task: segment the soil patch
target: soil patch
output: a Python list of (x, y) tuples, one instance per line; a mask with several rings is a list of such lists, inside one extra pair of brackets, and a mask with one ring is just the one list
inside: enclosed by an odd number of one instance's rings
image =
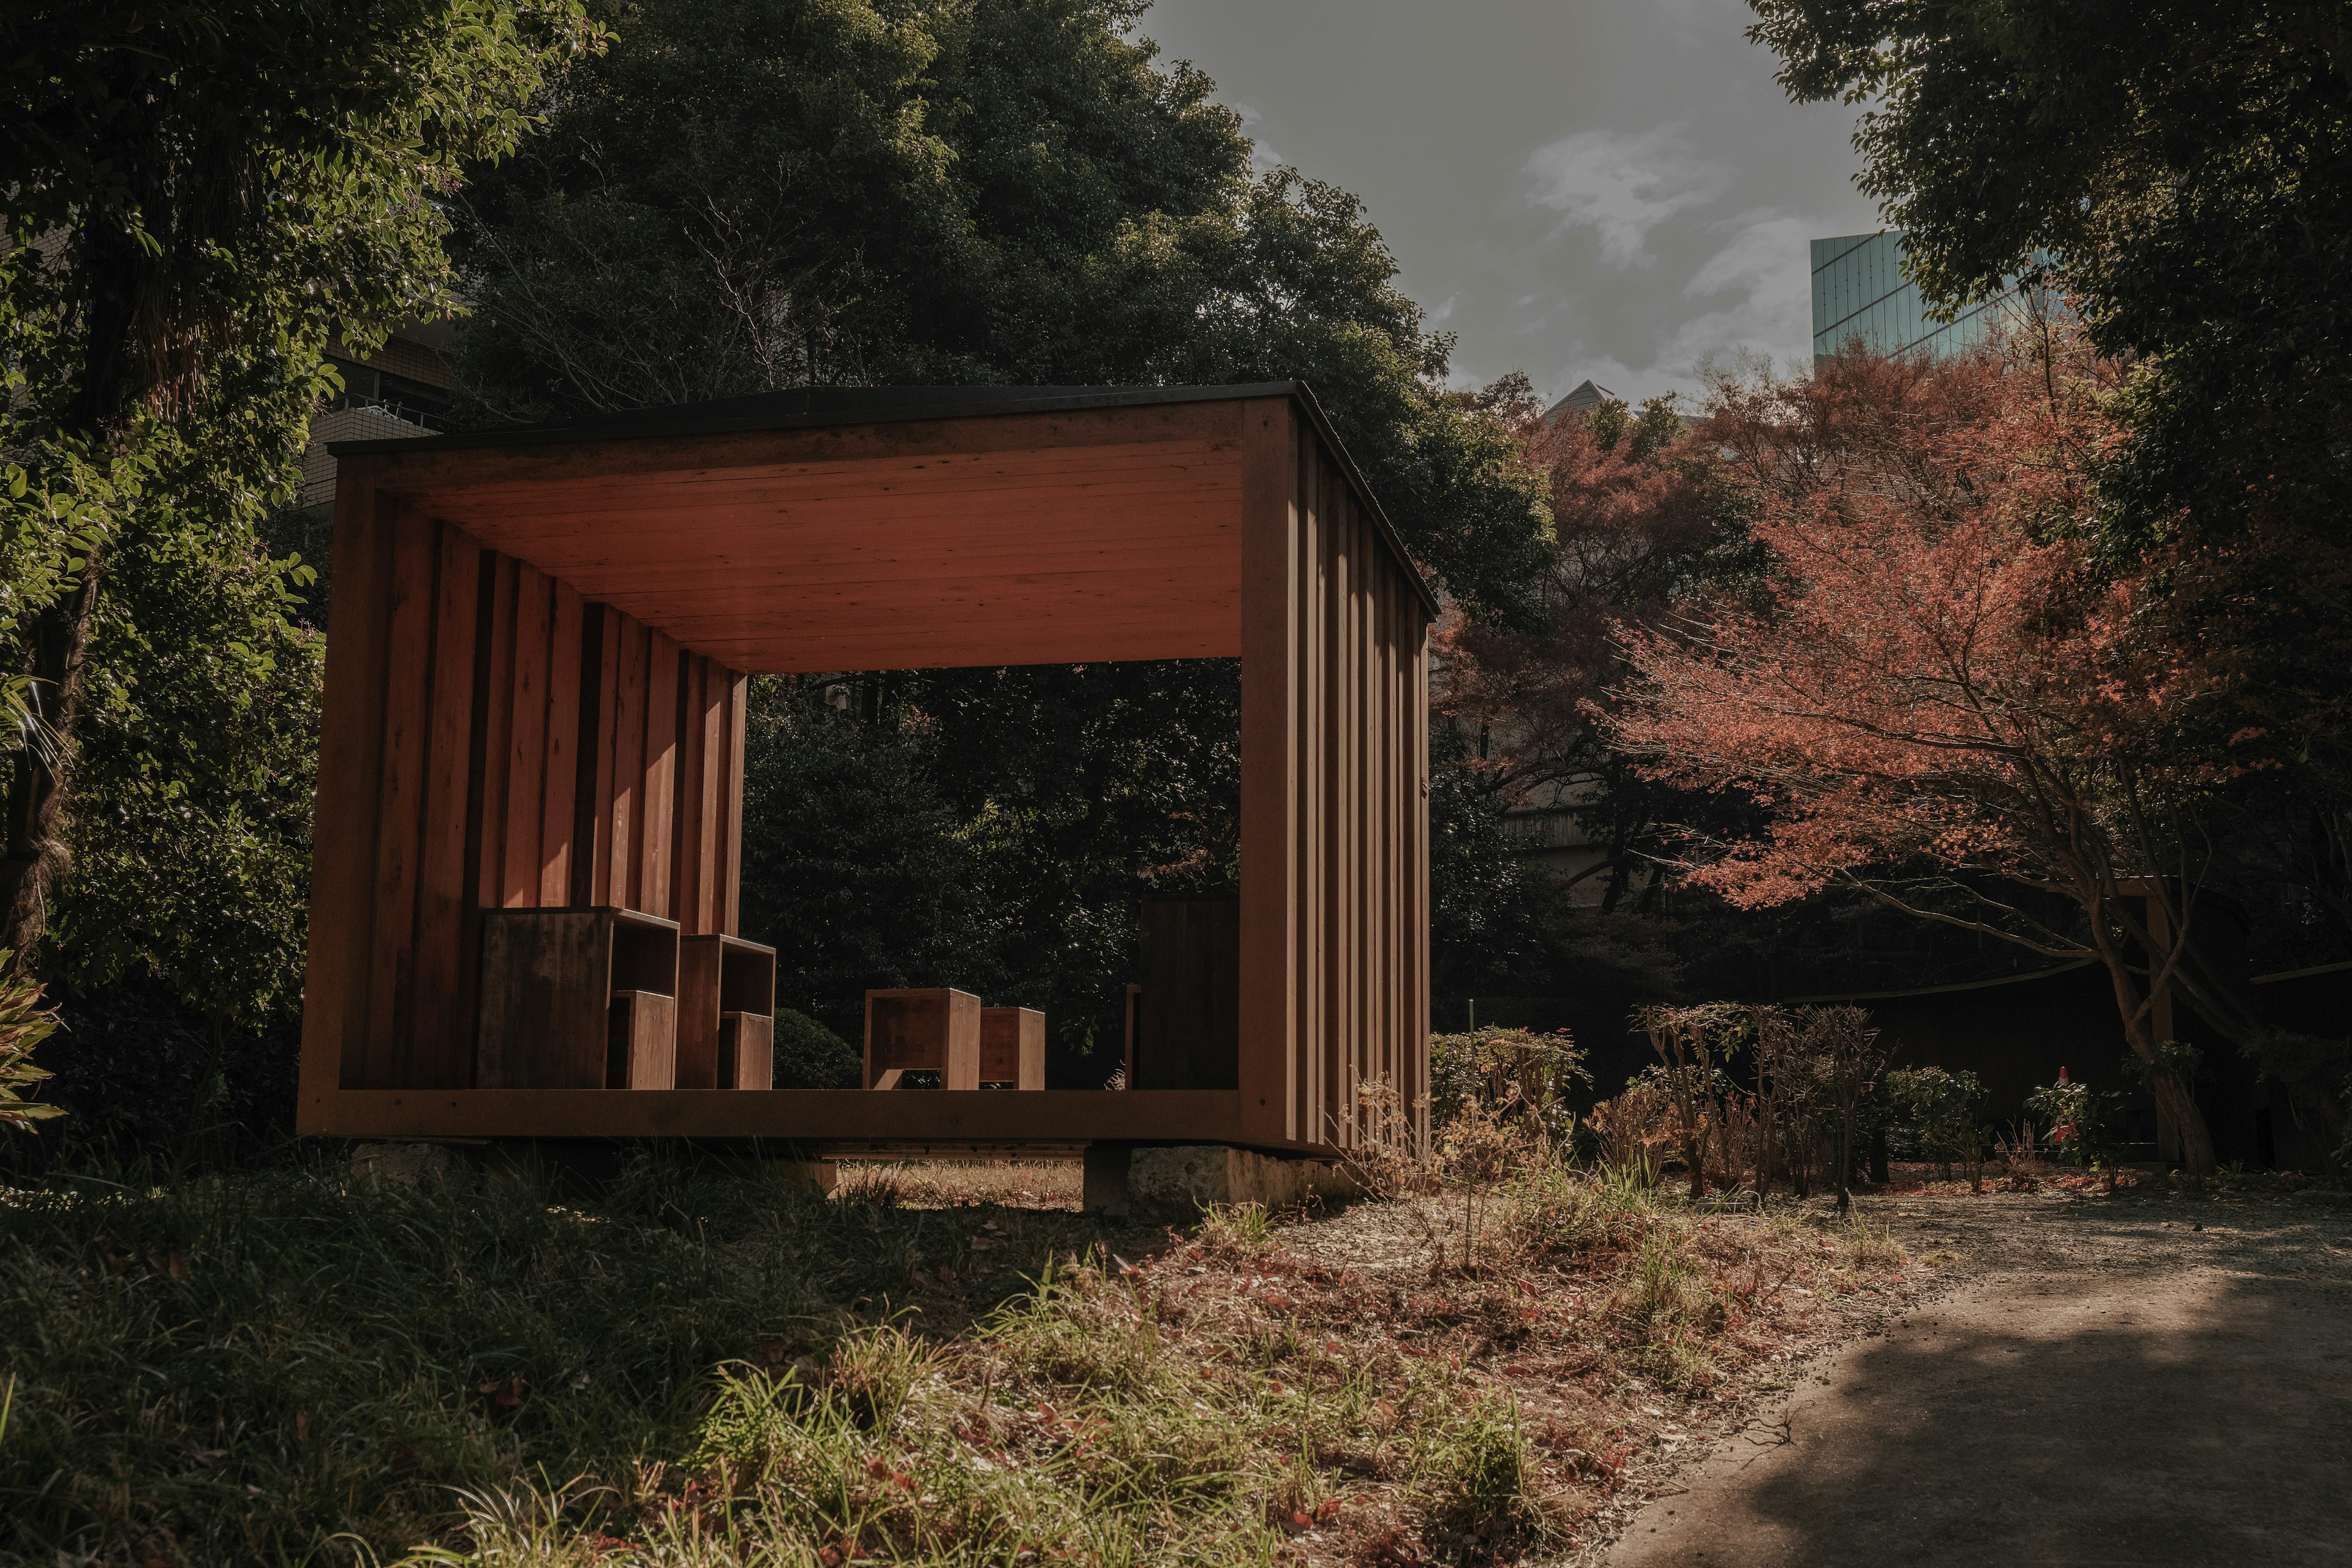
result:
[(1813, 1565), (1915, 1563), (2223, 1564), (2352, 1563), (2352, 1206), (2317, 1195), (2232, 1198), (2156, 1191), (2102, 1197), (2010, 1194), (1884, 1199), (1869, 1205), (1915, 1257), (1942, 1265), (1947, 1289), (1898, 1320), (1796, 1370), (1783, 1394), (1751, 1410), (1689, 1466), (1645, 1477), (1643, 1506), (1613, 1521), (1617, 1542), (1588, 1542), (1579, 1561), (1631, 1568), (1672, 1564)]

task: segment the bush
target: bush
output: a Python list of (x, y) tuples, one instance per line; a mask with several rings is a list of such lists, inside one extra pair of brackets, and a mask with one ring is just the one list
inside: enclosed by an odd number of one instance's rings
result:
[(1883, 1081), (1893, 1119), (1888, 1131), (1895, 1153), (1934, 1160), (1944, 1165), (1946, 1177), (1956, 1160), (1974, 1166), (1984, 1142), (1977, 1111), (1986, 1092), (1972, 1071), (1950, 1072), (1936, 1066), (1891, 1071)]
[(1507, 1117), (1531, 1119), (1548, 1138), (1563, 1139), (1572, 1132), (1574, 1119), (1566, 1100), (1570, 1090), (1591, 1080), (1584, 1066), (1585, 1053), (1565, 1028), (1544, 1035), (1525, 1029), (1489, 1027), (1463, 1033), (1431, 1037), (1431, 1122), (1439, 1131), (1475, 1105)]
[[(54, 1014), (43, 1008), (41, 988), (37, 983), (14, 973), (0, 981), (0, 1129), (29, 1127), (34, 1121), (63, 1115), (59, 1108), (28, 1100), (21, 1093), (51, 1076), (32, 1063), (31, 1049), (54, 1032), (58, 1025)], [(12, 954), (0, 949), (0, 966), (5, 966)]]
[(774, 1015), (774, 1083), (777, 1088), (802, 1089), (856, 1089), (862, 1086), (863, 1054), (817, 1020), (788, 1008), (779, 1008)]

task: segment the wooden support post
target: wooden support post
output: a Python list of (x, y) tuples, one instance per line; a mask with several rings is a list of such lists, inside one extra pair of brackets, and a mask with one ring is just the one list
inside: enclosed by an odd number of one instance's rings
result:
[(1242, 479), (1241, 944), (1239, 1078), (1242, 1125), (1253, 1141), (1286, 1142), (1307, 1134), (1295, 1124), (1299, 1070), (1295, 1004), (1297, 933), (1298, 610), (1296, 578), (1297, 521), (1296, 424), (1290, 398), (1258, 399), (1244, 405)]

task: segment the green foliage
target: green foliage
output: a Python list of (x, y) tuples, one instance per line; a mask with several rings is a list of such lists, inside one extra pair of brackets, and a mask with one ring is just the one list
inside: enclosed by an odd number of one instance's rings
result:
[(865, 990), (912, 985), (950, 985), (986, 993), (994, 986), (994, 922), (988, 907), (980, 859), (932, 776), (929, 750), (922, 732), (874, 724), (825, 705), (823, 685), (782, 677), (756, 679), (747, 727), (741, 917), (746, 934), (779, 951), (779, 1002), (818, 1020), (838, 1036), (861, 1035)]
[(774, 1087), (781, 1089), (838, 1089), (861, 1088), (863, 1064), (860, 1051), (837, 1034), (804, 1014), (787, 1008), (778, 1008), (774, 1014)]
[[(123, 9), (37, 5), (10, 12), (0, 85), (0, 166), (9, 171), (0, 282), (0, 448), (9, 455), (0, 508), (0, 667), (41, 676), (0, 690), (19, 809), (47, 790), (36, 756), (71, 768), (61, 829), (32, 817), (10, 853), (66, 873), (46, 901), (58, 968), (72, 981), (102, 985), (152, 973), (212, 1021), (211, 1078), (228, 1026), (250, 1032), (298, 990), (320, 647), (289, 615), (311, 568), (270, 557), (260, 536), (268, 510), (289, 499), (309, 412), (336, 381), (320, 358), (331, 337), (364, 352), (401, 318), (452, 309), (444, 203), (464, 167), (512, 148), (547, 70), (596, 42), (573, 0), (410, 0), (347, 8), (236, 0)], [(62, 704), (62, 674), (79, 663), (86, 695), (78, 714)], [(135, 1119), (189, 1121), (117, 1100)]]
[(1517, 1028), (1486, 1027), (1463, 1033), (1432, 1035), (1430, 1113), (1433, 1127), (1442, 1128), (1473, 1104), (1530, 1117), (1551, 1137), (1566, 1137), (1574, 1122), (1568, 1097), (1591, 1082), (1583, 1050), (1566, 1029), (1545, 1033)]
[(1535, 1469), (1516, 1404), (1490, 1395), (1464, 1409), (1453, 1421), (1432, 1429), (1418, 1458), (1422, 1486), (1427, 1489), (1433, 1518), (1454, 1531), (1497, 1543), (1537, 1531), (1544, 1521), (1530, 1494)]
[(462, 337), (463, 363), (486, 410), (508, 417), (632, 407), (809, 384), (1227, 383), (1297, 378), (1311, 383), (1409, 544), (1466, 606), (1525, 613), (1546, 519), (1538, 479), (1492, 409), (1444, 389), (1447, 342), (1394, 286), (1395, 262), (1353, 196), (1286, 168), (1254, 176), (1238, 121), (1193, 68), (1159, 65), (1133, 0), (971, 0), (920, 10), (869, 0), (697, 0), (660, 6), (607, 0), (615, 44), (570, 74), (522, 155), (477, 183), (463, 247), (478, 310)]
[(271, 561), (259, 542), (263, 497), (239, 487), (264, 460), (247, 465), (212, 443), (176, 450), (113, 552), (91, 641), (91, 661), (68, 832), (71, 856), (53, 906), (52, 925), (64, 973), (79, 985), (109, 985), (142, 968), (166, 981), (190, 1006), (233, 1027), (250, 1029), (299, 994), (323, 637), (298, 623), (299, 564)]
[(1538, 989), (1549, 949), (1544, 921), (1547, 889), (1512, 848), (1504, 828), (1505, 802), (1492, 786), (1492, 775), (1454, 725), (1433, 724), (1430, 744), (1431, 959), (1433, 994), (1449, 996), (1507, 994), (1526, 984)]
[(2123, 1132), (2123, 1117), (2130, 1098), (2122, 1090), (2095, 1090), (2084, 1081), (2066, 1078), (2063, 1072), (2058, 1082), (2031, 1090), (2025, 1102), (2028, 1114), (2039, 1121), (2045, 1131), (2045, 1140), (2068, 1162), (2087, 1169), (2113, 1163)]
[(1044, 1010), (1058, 1060), (1091, 1059), (1087, 1081), (1100, 1082), (1102, 1058), (1121, 1047), (1124, 984), (1135, 978), (1139, 936), (1139, 899), (1150, 894), (1216, 896), (1238, 886), (1240, 673), (1236, 659), (930, 671), (914, 680), (908, 702), (939, 768), (940, 787), (956, 814), (999, 922), (1001, 1000)]
[(2124, 409), (2133, 433), (2106, 478), (2117, 552), (2171, 554), (2179, 610), (2239, 711), (2209, 742), (2239, 763), (2345, 768), (2351, 636), (2342, 607), (2352, 581), (2352, 52), (2339, 7), (2323, 5), (2214, 5), (2189, 0), (2127, 5), (2110, 0), (1756, 0), (1758, 37), (1780, 54), (1792, 98), (1868, 102), (1855, 142), (1866, 163), (1862, 183), (1906, 240), (1922, 287), (1951, 303), (1985, 294), (2038, 253), (2052, 256), (2100, 349), (2141, 362)]
[(52, 1076), (31, 1060), (32, 1048), (55, 1032), (58, 1025), (55, 1014), (44, 1007), (39, 984), (6, 968), (7, 952), (0, 949), (0, 1129), (25, 1130), (35, 1121), (64, 1115), (60, 1107), (25, 1098), (26, 1092)]
[(1982, 1143), (1979, 1113), (1986, 1094), (1983, 1086), (1972, 1071), (1951, 1072), (1937, 1067), (1891, 1070), (1882, 1080), (1882, 1090), (1892, 1112), (1891, 1141), (1897, 1154), (1923, 1155), (1948, 1166), (1952, 1162), (1970, 1159)]

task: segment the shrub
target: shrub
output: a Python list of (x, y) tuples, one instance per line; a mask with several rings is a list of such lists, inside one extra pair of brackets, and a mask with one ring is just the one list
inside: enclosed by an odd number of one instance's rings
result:
[[(39, 984), (13, 972), (0, 981), (0, 1128), (28, 1128), (33, 1121), (62, 1115), (60, 1108), (25, 1099), (23, 1093), (51, 1075), (31, 1062), (32, 1047), (54, 1033), (58, 1026), (54, 1013), (42, 1006), (43, 995)], [(0, 969), (5, 969), (12, 954), (0, 949)]]
[(807, 1089), (856, 1089), (862, 1086), (863, 1060), (861, 1053), (825, 1026), (804, 1014), (781, 1007), (774, 1014), (774, 1083), (777, 1088)]
[(1937, 1067), (1894, 1070), (1885, 1076), (1885, 1088), (1894, 1119), (1890, 1131), (1897, 1152), (1936, 1160), (1943, 1165), (1947, 1179), (1955, 1160), (1968, 1163), (1973, 1180), (1981, 1158), (1983, 1138), (1977, 1112), (1986, 1091), (1972, 1071), (1950, 1072)]

